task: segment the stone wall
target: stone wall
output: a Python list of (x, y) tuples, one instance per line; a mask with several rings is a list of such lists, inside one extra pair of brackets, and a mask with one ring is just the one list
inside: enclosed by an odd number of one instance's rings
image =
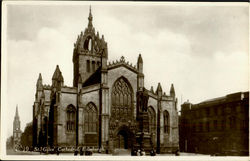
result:
[(65, 89), (63, 89), (60, 96), (60, 104), (58, 110), (58, 133), (57, 131), (58, 136), (57, 137), (58, 145), (65, 146), (70, 146), (75, 145), (76, 139), (76, 135), (75, 131), (67, 131), (67, 111), (66, 111), (68, 106), (72, 104), (76, 109), (77, 107), (77, 97), (76, 93), (71, 92), (73, 93), (67, 92), (67, 90)]

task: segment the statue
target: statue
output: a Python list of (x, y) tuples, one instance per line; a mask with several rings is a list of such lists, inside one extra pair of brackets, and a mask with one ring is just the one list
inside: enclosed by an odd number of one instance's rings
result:
[(148, 98), (149, 98), (147, 90), (144, 88), (143, 87), (143, 91), (138, 91), (137, 94), (137, 113), (140, 112), (147, 112), (148, 106)]

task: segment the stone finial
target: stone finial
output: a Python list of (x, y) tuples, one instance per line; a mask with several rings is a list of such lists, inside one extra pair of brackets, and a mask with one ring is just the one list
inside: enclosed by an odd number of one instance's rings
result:
[(121, 56), (120, 61), (121, 62), (125, 62), (125, 60), (124, 56)]

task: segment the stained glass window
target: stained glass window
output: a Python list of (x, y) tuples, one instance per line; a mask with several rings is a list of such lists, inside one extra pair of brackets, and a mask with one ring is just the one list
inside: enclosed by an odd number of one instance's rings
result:
[(67, 131), (74, 131), (75, 129), (76, 111), (75, 107), (73, 105), (69, 105), (67, 108)]
[(149, 106), (151, 107), (148, 107), (149, 119), (149, 128), (150, 132), (155, 132), (156, 122), (156, 115), (154, 110), (153, 107)]
[(132, 116), (132, 90), (130, 86), (127, 82), (123, 77), (120, 77), (114, 84), (112, 90), (112, 110), (111, 115), (117, 119), (119, 120), (122, 118), (128, 118)]
[(163, 114), (164, 118), (164, 133), (169, 133), (170, 131), (170, 119), (169, 121), (170, 117), (169, 119), (169, 114), (167, 110), (165, 110)]
[(88, 103), (86, 109), (86, 111), (84, 113), (85, 127), (84, 125), (85, 129), (85, 132), (97, 132), (97, 125), (98, 121), (97, 116), (97, 110), (96, 106), (92, 103)]

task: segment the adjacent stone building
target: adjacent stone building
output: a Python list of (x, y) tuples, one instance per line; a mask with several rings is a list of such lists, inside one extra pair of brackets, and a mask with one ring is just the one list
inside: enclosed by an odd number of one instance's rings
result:
[(18, 112), (18, 106), (16, 106), (16, 110), (15, 117), (13, 123), (13, 143), (14, 149), (18, 149), (19, 145), (20, 145), (21, 137), (22, 133), (20, 125), (20, 120)]
[(249, 92), (240, 92), (227, 95), (226, 96), (204, 101), (198, 104), (192, 104), (188, 102), (183, 103), (181, 107), (180, 128), (179, 126), (180, 134), (180, 150), (182, 151), (196, 153), (214, 154), (223, 155), (249, 155)]
[[(65, 85), (63, 75), (58, 65), (56, 68), (52, 78), (52, 85), (43, 85), (41, 73), (37, 81), (35, 101), (33, 107), (33, 146), (49, 146), (53, 147), (58, 146), (64, 147), (73, 146), (89, 146), (104, 149), (109, 149), (110, 152), (116, 148), (130, 149), (134, 143), (136, 130), (138, 123), (136, 120), (136, 92), (143, 90), (144, 85), (143, 62), (141, 54), (139, 55), (136, 67), (126, 61), (123, 56), (118, 60), (108, 64), (108, 46), (103, 35), (101, 36), (95, 30), (92, 23), (93, 17), (90, 9), (87, 27), (78, 37), (74, 45), (73, 56), (73, 86), (69, 87)], [(159, 82), (156, 92), (152, 88), (147, 91), (149, 96), (148, 103), (148, 108), (150, 131), (152, 137), (153, 145), (158, 152), (171, 152), (177, 149), (179, 145), (178, 125), (177, 101), (173, 84), (171, 86), (169, 94), (164, 93)]]

